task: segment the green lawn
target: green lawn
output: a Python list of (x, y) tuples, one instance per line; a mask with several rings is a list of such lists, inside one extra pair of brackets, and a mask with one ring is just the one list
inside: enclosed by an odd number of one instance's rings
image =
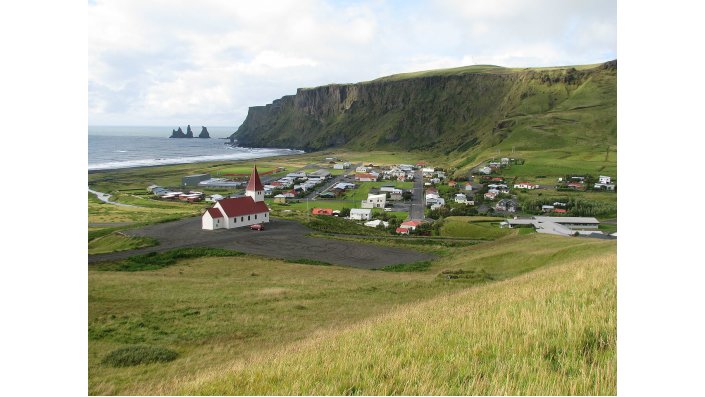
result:
[(472, 217), (449, 217), (444, 219), (444, 223), (440, 230), (440, 235), (444, 237), (457, 237), (470, 238), (482, 240), (493, 240), (507, 235), (512, 234), (512, 230), (499, 228), (498, 221), (485, 221), (473, 220)]
[(96, 238), (88, 242), (88, 254), (98, 254), (135, 249), (157, 245), (158, 241), (152, 238), (144, 237), (135, 237), (118, 234), (110, 234)]

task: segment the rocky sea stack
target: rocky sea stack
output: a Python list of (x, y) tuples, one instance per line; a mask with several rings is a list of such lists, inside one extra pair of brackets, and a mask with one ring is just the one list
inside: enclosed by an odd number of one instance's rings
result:
[[(172, 130), (172, 134), (171, 134), (170, 138), (194, 138), (194, 135), (190, 125), (187, 125), (187, 130), (185, 134), (180, 126), (177, 130)], [(210, 138), (209, 132), (205, 126), (202, 126), (202, 130), (198, 136), (198, 138)]]
[(185, 138), (186, 136), (182, 130), (180, 126), (178, 129), (179, 130), (172, 130), (172, 136), (171, 134), (170, 138)]

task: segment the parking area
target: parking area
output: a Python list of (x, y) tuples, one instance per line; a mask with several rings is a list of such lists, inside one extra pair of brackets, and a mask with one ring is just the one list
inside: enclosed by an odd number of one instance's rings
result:
[(312, 231), (297, 222), (276, 219), (266, 224), (264, 231), (254, 231), (249, 228), (210, 231), (201, 229), (201, 217), (196, 217), (173, 222), (152, 225), (143, 228), (125, 231), (127, 235), (153, 237), (161, 243), (157, 246), (128, 251), (88, 256), (88, 263), (94, 263), (102, 261), (123, 259), (129, 256), (151, 252), (156, 252), (185, 247), (209, 247), (230, 249), (252, 254), (284, 259), (310, 259), (340, 265), (368, 269), (376, 269), (395, 264), (414, 262), (433, 259), (434, 255), (407, 249), (385, 247), (368, 244), (305, 236)]

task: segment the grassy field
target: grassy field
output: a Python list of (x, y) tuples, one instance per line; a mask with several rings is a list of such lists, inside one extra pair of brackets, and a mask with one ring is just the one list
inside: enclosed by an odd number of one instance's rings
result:
[(570, 260), (519, 278), (439, 297), (420, 304), (401, 307), (384, 316), (372, 319), (342, 331), (322, 332), (306, 341), (250, 361), (236, 363), (226, 371), (214, 371), (181, 388), (180, 392), (200, 394), (300, 395), (616, 395), (616, 254), (607, 254), (590, 258)]
[(107, 253), (112, 252), (128, 250), (158, 245), (158, 241), (152, 238), (144, 237), (135, 237), (118, 234), (110, 234), (108, 235), (96, 238), (88, 242), (88, 253), (92, 255), (93, 254)]
[[(605, 335), (612, 342), (615, 331), (612, 310), (592, 311), (592, 307), (609, 308), (614, 299), (609, 290), (596, 289), (592, 274), (603, 268), (598, 262), (615, 252), (616, 242), (587, 239), (575, 239), (533, 234), (505, 237), (493, 242), (448, 248), (448, 252), (418, 271), (382, 272), (332, 266), (305, 265), (247, 255), (185, 259), (154, 271), (102, 271), (96, 266), (89, 267), (89, 394), (253, 393), (257, 394), (298, 393), (364, 394), (445, 392), (512, 393), (610, 392), (614, 387), (613, 343), (587, 367), (575, 354), (576, 343), (593, 338), (584, 326), (593, 323), (599, 340)], [(132, 350), (176, 352), (174, 361), (118, 367), (102, 363), (111, 352), (140, 345)], [(390, 370), (405, 366), (391, 377), (369, 368), (366, 355)], [(545, 273), (534, 273), (512, 282), (513, 277), (550, 265), (562, 265)], [(350, 359), (339, 360), (344, 354), (315, 355), (318, 349), (351, 352)], [(375, 344), (361, 343), (355, 349), (351, 334)], [(412, 380), (421, 375), (418, 371), (430, 371), (422, 378), (427, 388)], [(460, 373), (479, 376), (475, 382), (464, 381)], [(584, 282), (555, 282), (576, 276)], [(506, 366), (498, 368), (503, 357), (511, 357)], [(304, 376), (301, 371), (311, 366), (318, 368)], [(387, 334), (395, 322), (400, 333)], [(527, 378), (526, 371), (538, 371), (537, 376)], [(351, 381), (345, 385), (326, 376)], [(313, 378), (325, 382), (317, 389)], [(504, 327), (482, 327), (487, 322)], [(535, 328), (527, 334), (522, 324)], [(268, 372), (267, 361), (275, 365)]]
[(444, 237), (459, 237), (476, 239), (481, 240), (493, 240), (513, 233), (512, 229), (502, 229), (498, 227), (498, 222), (505, 220), (501, 218), (482, 217), (454, 216), (444, 218), (444, 223), (440, 230), (440, 235)]

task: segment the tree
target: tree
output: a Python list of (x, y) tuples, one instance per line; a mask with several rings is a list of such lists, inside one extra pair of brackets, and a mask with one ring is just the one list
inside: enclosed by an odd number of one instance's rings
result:
[(340, 210), (340, 217), (348, 217), (350, 214), (350, 208), (345, 207)]

